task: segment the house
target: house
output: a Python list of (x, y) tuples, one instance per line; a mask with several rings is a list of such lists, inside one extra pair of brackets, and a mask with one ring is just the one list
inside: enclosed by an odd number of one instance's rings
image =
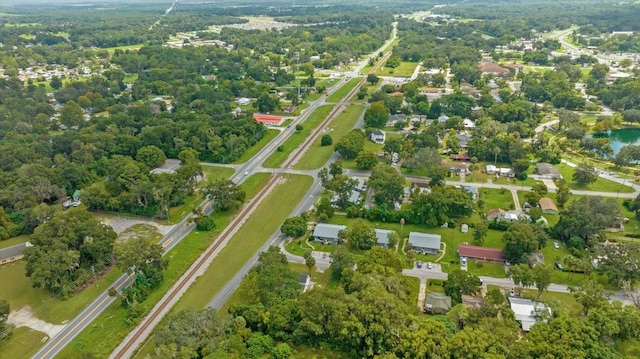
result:
[(556, 205), (553, 200), (547, 197), (543, 197), (539, 199), (539, 204), (543, 214), (558, 214), (558, 209)]
[(426, 295), (424, 307), (424, 312), (431, 314), (444, 314), (450, 310), (452, 306), (451, 303), (451, 297), (440, 293), (431, 292)]
[(311, 278), (308, 274), (299, 274), (299, 284), (301, 285), (303, 293), (310, 289), (312, 285)]
[(476, 187), (468, 186), (462, 186), (461, 189), (466, 192), (470, 194), (473, 200), (477, 200), (479, 197), (479, 193), (477, 188)]
[(486, 166), (486, 173), (489, 174), (493, 174), (497, 173), (498, 169), (495, 165), (490, 165), (490, 164)]
[(322, 242), (328, 244), (334, 244), (339, 243), (343, 240), (338, 235), (340, 231), (348, 229), (343, 225), (339, 225), (320, 223), (315, 226), (312, 236), (314, 240), (318, 242)]
[(451, 172), (454, 173), (468, 173), (468, 167), (466, 163), (456, 162), (454, 163), (450, 163), (445, 160), (441, 160), (441, 165), (446, 168)]
[(468, 147), (468, 145), (472, 138), (472, 135), (468, 133), (460, 133), (456, 134), (456, 136), (458, 138), (459, 144), (461, 149), (467, 149)]
[(350, 178), (356, 182), (354, 186), (353, 187), (354, 190), (359, 192), (363, 192), (367, 190), (366, 182), (363, 178), (357, 177), (352, 177)]
[(540, 178), (545, 179), (561, 179), (562, 175), (560, 174), (559, 170), (552, 165), (548, 163), (537, 163), (536, 166), (536, 171)]
[(380, 130), (374, 130), (373, 132), (372, 130), (370, 137), (371, 141), (377, 144), (384, 144), (386, 137), (385, 132)]
[(252, 102), (251, 101), (249, 98), (243, 97), (241, 98), (240, 98), (235, 101), (237, 105), (244, 106), (248, 105)]
[(254, 116), (253, 116), (256, 121), (261, 123), (265, 125), (274, 126), (279, 126), (284, 122), (284, 118), (279, 116), (266, 115), (260, 114), (254, 114)]
[(414, 251), (420, 253), (424, 253), (432, 255), (436, 254), (440, 251), (441, 243), (441, 236), (436, 234), (431, 234), (416, 232), (410, 232), (409, 237), (409, 241)]
[(437, 122), (442, 123), (446, 122), (449, 118), (449, 116), (443, 115), (442, 115), (437, 118)]
[(511, 168), (498, 168), (498, 170), (497, 174), (504, 177), (514, 177), (515, 175), (515, 174)]
[(482, 297), (478, 296), (466, 295), (464, 293), (461, 297), (462, 303), (465, 307), (475, 309), (480, 308), (484, 305), (484, 301)]
[(514, 62), (512, 63), (506, 64), (505, 67), (512, 70), (517, 74), (521, 72), (524, 72), (524, 66)]
[(480, 70), (483, 75), (504, 76), (510, 74), (510, 70), (493, 63), (481, 63), (480, 62), (479, 67)]
[(493, 209), (486, 212), (486, 218), (488, 221), (497, 220), (502, 220), (511, 222), (519, 220), (517, 214), (510, 212), (508, 212), (502, 209)]
[(474, 259), (482, 261), (497, 262), (505, 262), (505, 257), (504, 253), (502, 249), (498, 248), (483, 247), (465, 244), (458, 245), (458, 253), (460, 257), (465, 257), (470, 259)]
[(475, 128), (475, 121), (471, 120), (467, 118), (465, 118), (464, 120), (463, 118), (462, 124), (465, 130), (470, 130)]
[(532, 326), (536, 324), (539, 321), (546, 322), (546, 319), (539, 319), (546, 314), (550, 316), (552, 311), (545, 304), (526, 299), (521, 298), (509, 297), (510, 308), (514, 312), (515, 318), (521, 325), (523, 331), (529, 332)]
[(390, 248), (390, 243), (389, 238), (390, 234), (394, 232), (393, 230), (377, 229), (376, 227), (375, 231), (377, 240), (376, 241), (376, 245), (386, 248)]
[(471, 161), (471, 157), (469, 155), (463, 154), (452, 154), (449, 156), (451, 160), (456, 161), (463, 161), (467, 162)]

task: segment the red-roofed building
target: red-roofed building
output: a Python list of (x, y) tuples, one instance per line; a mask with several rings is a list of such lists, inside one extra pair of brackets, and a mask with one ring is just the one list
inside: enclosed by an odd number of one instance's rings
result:
[(283, 117), (270, 115), (256, 114), (252, 115), (256, 121), (265, 124), (263, 125), (277, 126), (281, 125), (283, 123), (284, 119)]
[(458, 252), (461, 257), (466, 257), (469, 259), (473, 259), (485, 261), (498, 262), (504, 262), (505, 258), (503, 250), (498, 248), (494, 248), (475, 246), (471, 245), (461, 244), (458, 248)]

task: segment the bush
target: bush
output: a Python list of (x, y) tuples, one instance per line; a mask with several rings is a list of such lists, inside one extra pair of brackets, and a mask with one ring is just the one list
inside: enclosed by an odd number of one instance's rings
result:
[(210, 231), (215, 229), (216, 228), (216, 224), (214, 220), (212, 215), (205, 215), (207, 216), (203, 216), (197, 220), (196, 219), (197, 230), (200, 231)]
[(509, 222), (503, 221), (499, 221), (495, 220), (490, 222), (489, 221), (488, 228), (491, 229), (502, 231), (506, 231), (509, 227), (510, 226)]
[(277, 146), (277, 151), (279, 152), (283, 152), (285, 151), (285, 147), (283, 146), (279, 146), (278, 148)]
[(333, 141), (331, 136), (327, 134), (326, 134), (321, 137), (321, 146), (328, 146), (332, 145)]

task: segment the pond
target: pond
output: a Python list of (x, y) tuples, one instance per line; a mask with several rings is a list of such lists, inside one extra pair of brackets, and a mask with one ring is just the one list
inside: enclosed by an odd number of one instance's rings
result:
[(597, 138), (610, 138), (611, 140), (610, 145), (614, 152), (614, 156), (617, 155), (621, 148), (628, 145), (640, 145), (640, 128), (626, 128), (622, 129), (613, 130), (602, 133), (590, 135), (590, 137)]

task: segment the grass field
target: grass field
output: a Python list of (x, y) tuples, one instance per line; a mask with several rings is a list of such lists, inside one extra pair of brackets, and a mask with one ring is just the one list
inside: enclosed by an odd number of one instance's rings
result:
[(484, 202), (484, 210), (497, 209), (502, 209), (509, 210), (514, 208), (514, 204), (512, 195), (510, 191), (505, 189), (490, 189), (484, 188), (479, 191), (480, 197)]
[(329, 96), (326, 100), (328, 102), (338, 102), (343, 101), (343, 100), (346, 96), (356, 85), (362, 81), (362, 79), (360, 78), (354, 78), (350, 80), (346, 83), (346, 84)]
[[(330, 134), (335, 144), (345, 135), (352, 130), (364, 110), (364, 106), (349, 105), (329, 123), (331, 130)], [(321, 168), (329, 159), (334, 151), (334, 146), (321, 146), (321, 136), (319, 136), (309, 148), (295, 166), (296, 169), (307, 170)]]
[(560, 164), (556, 166), (566, 181), (570, 189), (581, 190), (601, 191), (606, 192), (610, 192), (614, 193), (619, 191), (621, 193), (632, 193), (635, 191), (631, 187), (605, 179), (599, 177), (594, 183), (584, 186), (580, 186), (573, 181), (572, 177), (574, 172), (575, 172), (574, 168), (568, 166), (564, 164)]
[(261, 150), (277, 136), (281, 131), (274, 129), (267, 129), (264, 137), (254, 145), (247, 149), (243, 155), (238, 159), (232, 162), (234, 164), (238, 164), (246, 162), (250, 159), (257, 153)]
[(137, 44), (135, 45), (126, 45), (115, 47), (100, 48), (99, 50), (107, 50), (111, 55), (117, 50), (124, 50), (122, 51), (129, 50), (137, 51), (139, 49), (145, 45), (141, 44)]
[(276, 151), (264, 161), (263, 166), (269, 168), (276, 168), (282, 165), (282, 164), (297, 147), (301, 145), (304, 141), (312, 132), (327, 116), (333, 108), (333, 106), (328, 105), (324, 106), (321, 106), (315, 110), (303, 124), (303, 130), (293, 134), (286, 140), (282, 146), (285, 150), (281, 152)]
[(386, 76), (399, 76), (410, 77), (413, 73), (418, 64), (417, 62), (410, 62), (402, 61), (399, 67), (394, 68), (390, 68), (386, 66), (382, 66), (376, 73), (377, 75)]
[(41, 340), (47, 336), (45, 333), (33, 330), (26, 327), (20, 327), (15, 329), (10, 340), (1, 344), (0, 347), (0, 359), (11, 359), (28, 358), (35, 354), (38, 349), (42, 344)]
[[(215, 295), (220, 290), (266, 241), (268, 237), (273, 233), (290, 214), (311, 185), (313, 178), (306, 176), (291, 175), (285, 185), (278, 185), (232, 238), (229, 243), (218, 255), (204, 273), (188, 290), (172, 310), (176, 311), (190, 307), (195, 308), (203, 308)], [(139, 356), (151, 353), (148, 347), (153, 348), (154, 343), (151, 339), (140, 352)], [(280, 199), (286, 196), (290, 200), (283, 203)]]

